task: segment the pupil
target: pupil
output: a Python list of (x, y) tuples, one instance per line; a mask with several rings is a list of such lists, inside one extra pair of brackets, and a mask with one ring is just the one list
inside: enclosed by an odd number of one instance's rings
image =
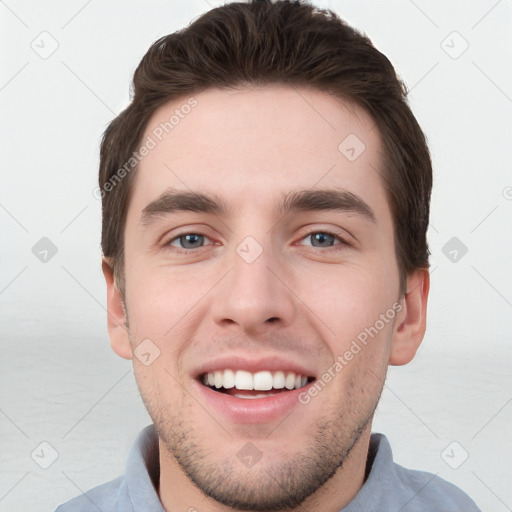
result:
[[(311, 236), (311, 241), (314, 246), (331, 246), (334, 240), (334, 235), (327, 233), (316, 233)], [(193, 234), (189, 234), (181, 237), (181, 242), (183, 247), (188, 248), (195, 248), (195, 244), (202, 240), (203, 235)], [(314, 245), (318, 242), (319, 245)]]
[(333, 244), (331, 243), (325, 244), (326, 241), (333, 242), (334, 240), (334, 235), (326, 233), (316, 233), (312, 235), (311, 234), (313, 246), (314, 245), (316, 244), (313, 242), (318, 242), (322, 245), (319, 246), (330, 246)]
[(181, 242), (183, 247), (188, 248), (195, 248), (194, 243), (196, 243), (201, 239), (203, 235), (193, 234), (188, 234), (190, 235), (185, 235), (181, 237)]

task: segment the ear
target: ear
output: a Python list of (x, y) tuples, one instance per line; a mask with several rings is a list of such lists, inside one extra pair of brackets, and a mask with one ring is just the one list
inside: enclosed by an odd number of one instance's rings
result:
[(389, 362), (392, 365), (403, 365), (409, 363), (414, 357), (424, 337), (426, 326), (426, 311), (430, 282), (429, 277), (429, 273), (427, 269), (418, 269), (409, 274), (407, 281), (407, 291), (401, 302), (403, 309), (397, 317), (397, 322), (394, 329)]
[(125, 326), (126, 312), (121, 297), (121, 295), (114, 282), (113, 271), (108, 261), (103, 256), (102, 261), (102, 270), (106, 281), (107, 289), (107, 301), (108, 323), (108, 329), (111, 347), (116, 354), (123, 358), (128, 359), (132, 359), (132, 352), (129, 339), (127, 326)]

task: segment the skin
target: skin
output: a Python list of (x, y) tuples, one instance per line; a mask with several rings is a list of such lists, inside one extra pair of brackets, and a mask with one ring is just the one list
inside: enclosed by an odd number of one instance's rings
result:
[[(383, 386), (388, 364), (401, 365), (411, 361), (424, 336), (429, 280), (428, 272), (422, 268), (408, 275), (406, 295), (399, 295), (399, 273), (394, 249), (393, 222), (380, 175), (382, 148), (379, 134), (371, 118), (362, 110), (320, 91), (277, 85), (231, 90), (209, 89), (196, 95), (198, 105), (141, 162), (128, 211), (124, 235), (126, 294), (125, 308), (106, 260), (103, 269), (107, 284), (110, 340), (113, 350), (121, 357), (132, 358), (138, 387), (159, 434), (160, 462), (159, 496), (166, 510), (180, 511), (275, 510), (309, 510), (338, 511), (353, 499), (363, 484), (373, 414)], [(319, 378), (365, 329), (371, 326), (397, 301), (402, 310), (307, 404), (294, 407), (291, 414), (276, 421), (247, 424), (231, 422), (202, 398), (192, 384), (194, 370), (208, 359), (231, 353), (252, 359), (276, 354), (305, 366)], [(375, 213), (375, 222), (354, 211), (307, 211), (281, 216), (274, 206), (282, 194), (296, 189), (343, 189), (360, 197)], [(146, 228), (140, 222), (143, 209), (169, 188), (215, 194), (232, 210), (227, 216), (186, 211), (167, 215)], [(187, 100), (179, 99), (160, 107), (150, 120), (143, 140)], [(161, 353), (148, 367), (133, 356), (134, 347), (149, 337)], [(349, 134), (355, 134), (367, 147), (352, 163), (337, 148)], [(249, 235), (262, 247), (263, 253), (250, 265), (240, 257), (235, 248)], [(263, 453), (260, 460), (249, 469), (235, 455), (250, 441)], [(333, 246), (315, 244), (311, 233), (336, 232), (346, 243), (333, 238)], [(196, 232), (205, 235), (191, 250), (184, 247), (177, 235)]]

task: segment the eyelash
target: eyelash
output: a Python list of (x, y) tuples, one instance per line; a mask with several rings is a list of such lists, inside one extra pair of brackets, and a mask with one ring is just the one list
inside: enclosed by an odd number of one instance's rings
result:
[[(199, 232), (195, 232), (191, 231), (182, 233), (175, 236), (162, 244), (162, 247), (178, 254), (182, 254), (188, 256), (192, 256), (197, 251), (204, 248), (204, 246), (196, 248), (186, 249), (176, 247), (169, 245), (173, 242), (185, 236), (190, 235), (202, 236), (209, 240), (209, 237)], [(330, 230), (315, 230), (310, 232), (309, 232), (299, 240), (303, 240), (315, 234), (331, 235), (340, 243), (324, 248), (320, 247), (308, 246), (314, 249), (320, 249), (324, 253), (328, 253), (340, 250), (340, 247), (346, 247), (351, 245), (344, 239), (335, 232)]]

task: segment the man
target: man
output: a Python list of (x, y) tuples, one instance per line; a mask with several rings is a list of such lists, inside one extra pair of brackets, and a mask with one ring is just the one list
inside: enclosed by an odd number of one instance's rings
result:
[(277, 2), (233, 3), (211, 10), (182, 31), (159, 39), (148, 51), (134, 74), (134, 96), (130, 106), (109, 125), (102, 142), (99, 185), (103, 203), (103, 270), (107, 285), (110, 341), (115, 353), (133, 361), (136, 380), (153, 424), (142, 431), (130, 452), (125, 475), (62, 505), (57, 511), (278, 511), (478, 511), (476, 505), (458, 488), (431, 474), (406, 469), (394, 464), (386, 436), (371, 433), (372, 420), (389, 366), (409, 363), (424, 337), (429, 285), (427, 231), (432, 177), (431, 160), (424, 136), (406, 101), (406, 90), (388, 60), (364, 37), (332, 14), (302, 3)]

